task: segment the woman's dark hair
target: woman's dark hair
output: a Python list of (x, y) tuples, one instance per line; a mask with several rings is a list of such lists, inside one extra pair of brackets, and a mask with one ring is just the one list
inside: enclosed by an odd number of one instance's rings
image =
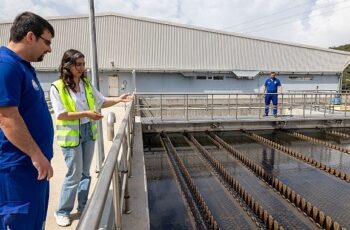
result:
[(43, 34), (45, 30), (48, 30), (51, 34), (53, 38), (54, 36), (54, 30), (51, 24), (46, 20), (38, 15), (35, 14), (31, 12), (24, 12), (18, 15), (17, 15), (14, 21), (10, 30), (10, 41), (17, 43), (23, 39), (27, 34), (29, 32), (33, 32), (36, 37), (38, 38)]
[[(65, 86), (75, 92), (77, 91), (75, 89), (76, 85), (73, 79), (73, 76), (70, 70), (71, 67), (76, 64), (76, 60), (80, 58), (85, 58), (84, 54), (77, 50), (72, 49), (68, 49), (70, 50), (65, 51), (62, 58), (60, 66), (59, 65), (60, 76), (59, 78), (63, 80)], [(81, 77), (81, 79), (85, 84), (86, 77), (84, 72)]]

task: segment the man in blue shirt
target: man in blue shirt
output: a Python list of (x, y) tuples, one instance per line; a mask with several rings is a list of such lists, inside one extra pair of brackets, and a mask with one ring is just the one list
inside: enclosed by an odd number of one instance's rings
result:
[(49, 188), (49, 180), (53, 175), (53, 170), (50, 163), (53, 153), (53, 123), (41, 88), (34, 69), (29, 62), (41, 62), (44, 56), (51, 51), (51, 40), (54, 35), (54, 29), (46, 20), (39, 16), (30, 12), (25, 12), (18, 15), (13, 22), (10, 33), (10, 40), (7, 47), (0, 47), (0, 230), (10, 229), (19, 230), (25, 229), (38, 230), (44, 229), (48, 204)]
[(265, 95), (265, 111), (264, 116), (268, 116), (269, 112), (269, 107), (272, 100), (273, 106), (273, 111), (274, 117), (277, 117), (277, 111), (278, 97), (278, 93), (282, 93), (282, 87), (281, 82), (277, 77), (276, 79), (276, 74), (275, 72), (271, 72), (270, 79), (267, 79), (265, 82), (263, 91)]

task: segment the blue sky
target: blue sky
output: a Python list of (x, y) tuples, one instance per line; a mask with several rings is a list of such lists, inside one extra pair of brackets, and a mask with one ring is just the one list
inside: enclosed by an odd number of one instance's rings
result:
[[(100, 0), (95, 0), (95, 14), (111, 12), (168, 21), (230, 32), (236, 32), (259, 37), (323, 47), (337, 46), (350, 43), (350, 31), (348, 23), (350, 19), (350, 0), (214, 0)], [(19, 1), (9, 0), (1, 0), (0, 21), (12, 21), (18, 13), (27, 10), (35, 12), (43, 16), (88, 15), (89, 11), (89, 0), (23, 0)]]

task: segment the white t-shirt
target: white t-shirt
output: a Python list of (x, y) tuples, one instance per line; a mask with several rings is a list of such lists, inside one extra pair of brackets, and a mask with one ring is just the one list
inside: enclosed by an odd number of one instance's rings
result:
[[(85, 95), (85, 91), (83, 83), (83, 81), (79, 81), (80, 92), (75, 93), (70, 89), (69, 88), (69, 92), (76, 106), (77, 111), (79, 112), (86, 111), (90, 110), (88, 106), (87, 100)], [(53, 86), (51, 86), (50, 91), (50, 97), (52, 105), (56, 118), (61, 114), (67, 111), (63, 105), (57, 89)], [(105, 97), (92, 85), (90, 86), (92, 86), (95, 102), (95, 106), (98, 110), (102, 105), (105, 100)], [(82, 118), (80, 118), (80, 124), (84, 124), (90, 121), (90, 119), (86, 117)]]

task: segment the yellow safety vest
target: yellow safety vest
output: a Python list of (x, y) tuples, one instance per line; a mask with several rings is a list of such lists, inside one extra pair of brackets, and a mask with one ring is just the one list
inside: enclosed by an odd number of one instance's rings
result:
[[(79, 145), (80, 141), (80, 119), (72, 120), (60, 120), (56, 119), (57, 140), (59, 145), (62, 147), (75, 147)], [(57, 89), (63, 105), (68, 112), (77, 112), (76, 107), (74, 102), (71, 97), (69, 92), (61, 79), (60, 79), (52, 83)], [(95, 104), (93, 92), (90, 82), (86, 80), (84, 84), (85, 93), (88, 104), (90, 110), (95, 110)], [(95, 121), (91, 121), (91, 125), (92, 135), (93, 140), (96, 140), (97, 132), (97, 126)]]

